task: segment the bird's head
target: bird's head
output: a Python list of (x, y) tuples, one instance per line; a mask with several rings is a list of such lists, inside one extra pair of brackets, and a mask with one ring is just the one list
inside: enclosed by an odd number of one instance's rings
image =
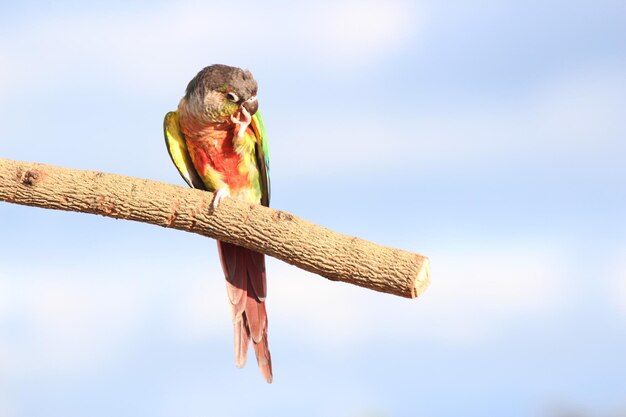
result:
[(258, 110), (257, 93), (257, 84), (250, 71), (221, 64), (215, 64), (202, 69), (188, 84), (184, 98), (185, 110), (198, 120), (207, 123), (223, 123), (231, 121), (233, 117), (239, 119), (244, 108), (251, 116)]

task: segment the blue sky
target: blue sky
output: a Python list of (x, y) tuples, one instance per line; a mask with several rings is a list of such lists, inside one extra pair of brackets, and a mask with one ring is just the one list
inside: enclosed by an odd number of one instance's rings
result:
[(349, 417), (398, 416), (542, 416), (572, 410), (595, 416), (626, 410), (626, 222), (625, 165), (626, 109), (626, 6), (620, 1), (499, 1), (465, 2), (340, 0), (315, 2), (107, 2), (5, 2), (0, 5), (0, 110), (2, 125), (0, 157), (137, 176), (183, 185), (165, 150), (162, 135), (162, 115), (175, 108), (188, 81), (206, 64), (223, 63), (250, 68), (260, 84), (259, 100), (271, 140), (273, 206), (341, 232), (428, 255), (431, 259), (432, 287), (418, 300), (406, 300), (322, 279), (270, 258), (268, 262), (268, 309), (275, 381), (267, 387), (252, 360), (242, 371), (234, 368), (229, 313), (214, 241), (176, 231), (93, 216), (0, 204), (0, 416), (326, 416)]

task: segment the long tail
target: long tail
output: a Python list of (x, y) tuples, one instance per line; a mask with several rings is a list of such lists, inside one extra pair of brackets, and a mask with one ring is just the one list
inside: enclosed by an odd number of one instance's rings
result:
[(272, 373), (271, 358), (267, 338), (268, 319), (265, 306), (266, 288), (265, 260), (263, 254), (238, 246), (224, 242), (218, 241), (218, 248), (223, 269), (225, 275), (228, 295), (231, 305), (231, 310), (234, 327), (235, 353), (235, 362), (237, 367), (243, 367), (246, 362), (250, 338), (252, 340), (259, 368), (268, 383), (272, 382)]

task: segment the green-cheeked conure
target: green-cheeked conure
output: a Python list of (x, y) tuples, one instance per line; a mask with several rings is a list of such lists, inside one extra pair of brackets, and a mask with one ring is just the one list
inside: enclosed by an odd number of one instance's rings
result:
[[(214, 210), (226, 196), (269, 207), (270, 191), (268, 149), (266, 133), (258, 108), (257, 93), (257, 83), (249, 71), (234, 67), (216, 64), (202, 69), (189, 83), (176, 111), (167, 113), (164, 122), (165, 139), (170, 156), (182, 176), (191, 187), (207, 190), (216, 194), (212, 204)], [(252, 340), (259, 367), (267, 382), (272, 382), (272, 367), (267, 338), (268, 323), (265, 304), (266, 290), (265, 255), (225, 242), (217, 241), (222, 267), (225, 275), (228, 296), (230, 301), (234, 331), (236, 366), (241, 367), (245, 365), (250, 340)]]

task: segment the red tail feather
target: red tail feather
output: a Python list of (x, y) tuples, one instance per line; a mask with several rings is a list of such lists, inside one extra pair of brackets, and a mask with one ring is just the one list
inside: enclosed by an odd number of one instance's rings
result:
[(250, 338), (252, 339), (255, 352), (260, 370), (268, 383), (272, 383), (272, 376), (271, 357), (267, 340), (267, 331), (268, 323), (264, 300), (266, 296), (266, 279), (264, 255), (245, 248), (224, 242), (218, 241), (218, 248), (222, 265), (226, 279), (227, 290), (230, 302), (235, 335), (235, 360), (236, 366), (241, 367), (245, 365)]

